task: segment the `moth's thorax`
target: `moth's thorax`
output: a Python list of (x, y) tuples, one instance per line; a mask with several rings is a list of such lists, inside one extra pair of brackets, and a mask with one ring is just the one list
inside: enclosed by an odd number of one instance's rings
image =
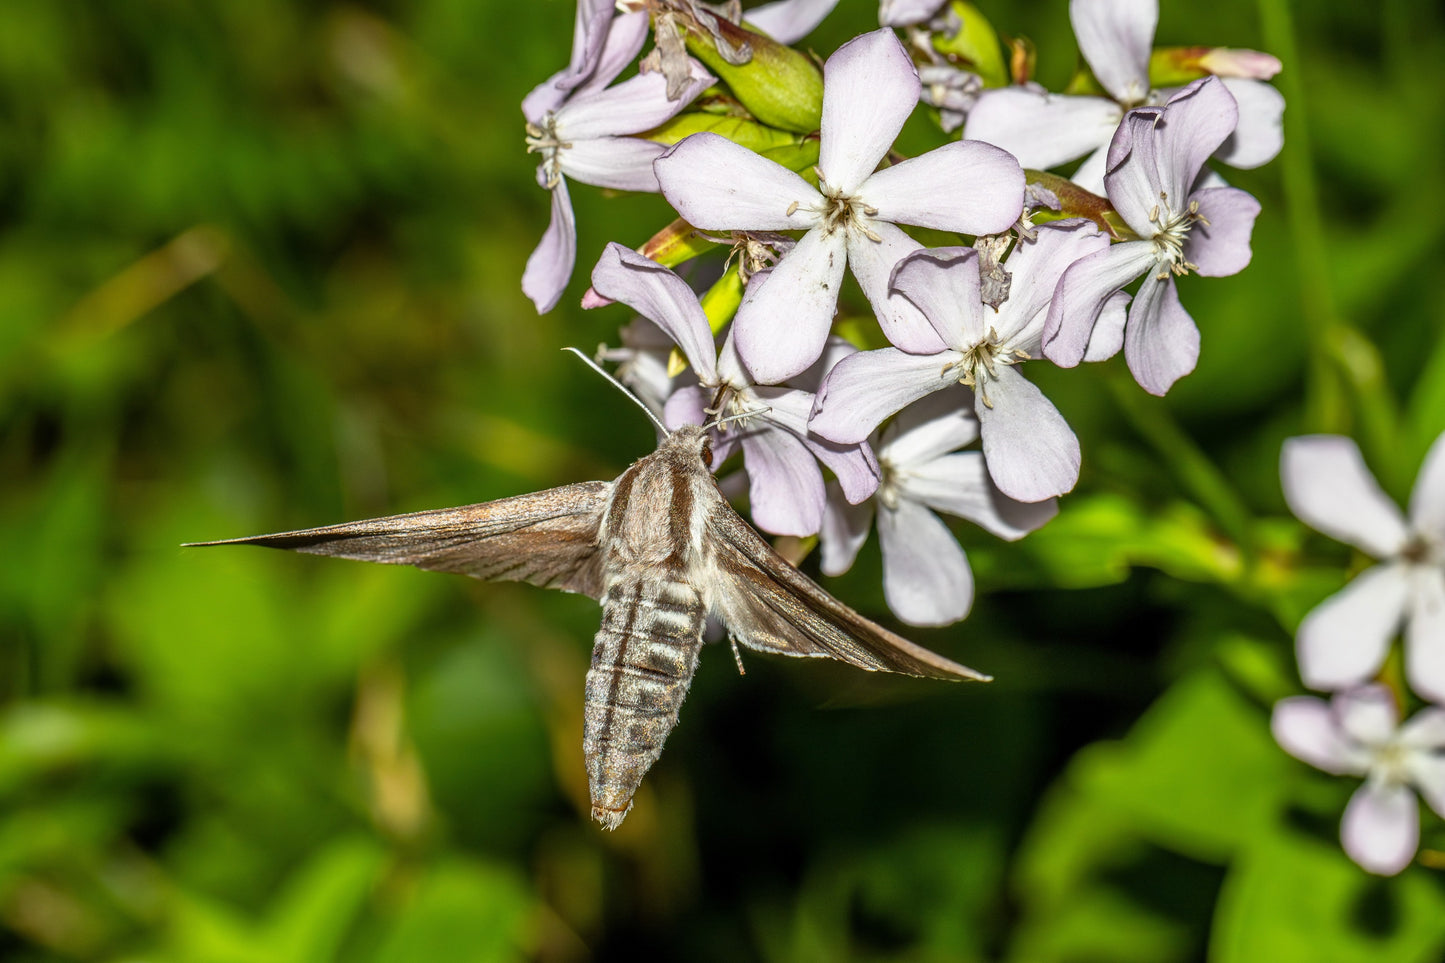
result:
[(702, 487), (715, 484), (700, 455), (705, 439), (701, 428), (686, 426), (670, 434), (655, 452), (639, 460), (619, 477), (600, 526), (599, 542), (604, 552), (603, 565), (605, 581), (641, 572), (671, 573), (678, 578), (694, 566), (700, 557), (703, 537)]

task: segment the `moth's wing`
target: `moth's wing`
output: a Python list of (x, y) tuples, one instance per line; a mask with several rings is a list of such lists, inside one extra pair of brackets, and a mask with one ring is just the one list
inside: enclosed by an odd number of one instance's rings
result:
[(192, 544), (199, 546), (248, 544), (464, 574), (482, 579), (519, 581), (599, 597), (601, 593), (600, 560), (597, 543), (600, 520), (614, 484), (596, 480), (469, 506), (413, 513), (290, 532)]
[(719, 496), (708, 517), (705, 545), (709, 556), (712, 603), (733, 638), (747, 647), (794, 656), (827, 656), (867, 670), (881, 670), (928, 677), (987, 681), (992, 678), (921, 647), (859, 615), (786, 561)]

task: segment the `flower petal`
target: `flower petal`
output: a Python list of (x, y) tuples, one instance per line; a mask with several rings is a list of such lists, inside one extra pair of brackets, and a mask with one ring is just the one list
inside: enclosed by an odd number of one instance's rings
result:
[(1413, 586), (1406, 630), (1406, 674), (1412, 689), (1418, 694), (1434, 702), (1445, 703), (1445, 569), (1438, 565), (1417, 567), (1413, 574)]
[(1106, 303), (1121, 288), (1155, 266), (1154, 246), (1147, 240), (1114, 244), (1079, 260), (1065, 270), (1059, 281), (1050, 304), (1043, 334), (1043, 352), (1048, 359), (1064, 367), (1073, 367), (1081, 361), (1086, 353), (1091, 333)]
[(1102, 86), (1118, 101), (1125, 104), (1138, 104), (1149, 94), (1148, 68), (1158, 17), (1158, 0), (1070, 0), (1070, 19), (1077, 37), (1080, 51)]
[(880, 479), (880, 472), (872, 451), (866, 442), (840, 445), (809, 434), (808, 419), (814, 403), (814, 394), (803, 390), (779, 387), (757, 387), (752, 390), (759, 400), (771, 408), (768, 419), (798, 436), (818, 460), (832, 471), (837, 478), (848, 501), (855, 504), (864, 501), (877, 490)]
[(716, 348), (707, 318), (691, 288), (671, 270), (613, 241), (605, 249), (592, 274), (593, 287), (604, 296), (627, 305), (655, 324), (680, 347), (702, 380), (710, 382), (716, 379)]
[(922, 397), (956, 382), (956, 378), (944, 375), (948, 361), (957, 355), (913, 355), (891, 348), (857, 353), (839, 362), (832, 370), (817, 393), (808, 427), (815, 434), (836, 443), (849, 444), (864, 441), (883, 420)]
[(1369, 769), (1369, 754), (1343, 737), (1331, 708), (1324, 700), (1310, 696), (1294, 696), (1275, 703), (1271, 719), (1271, 730), (1278, 744), (1291, 755), (1317, 768), (1336, 775), (1364, 775)]
[(1103, 176), (1104, 192), (1120, 216), (1135, 233), (1144, 238), (1151, 238), (1156, 229), (1150, 217), (1161, 202), (1162, 187), (1158, 168), (1156, 127), (1162, 122), (1164, 108), (1150, 106), (1132, 110), (1126, 113), (1109, 145)]
[(890, 280), (890, 292), (905, 298), (923, 314), (944, 344), (956, 351), (965, 351), (982, 341), (986, 335), (984, 313), (981, 301), (977, 251), (966, 246), (916, 250), (902, 257), (893, 268)]
[(1227, 276), (1240, 272), (1251, 260), (1250, 240), (1255, 220), (1260, 210), (1260, 204), (1253, 196), (1238, 188), (1222, 187), (1197, 191), (1190, 198), (1191, 203), (1197, 203), (1199, 219), (1186, 236), (1183, 249), (1186, 260), (1194, 264), (1197, 274), (1207, 277)]
[(575, 221), (565, 180), (560, 178), (551, 191), (551, 221), (541, 240), (528, 259), (522, 278), (521, 286), (525, 295), (532, 300), (539, 314), (547, 313), (557, 304), (575, 268), (576, 250)]
[(817, 214), (811, 209), (822, 202), (821, 194), (797, 174), (719, 135), (703, 131), (683, 139), (656, 160), (654, 168), (664, 196), (686, 221), (705, 230), (807, 230), (817, 222)]
[(956, 141), (871, 174), (857, 190), (863, 201), (877, 209), (877, 219), (973, 235), (1000, 233), (1016, 222), (1022, 212), (1024, 176), (1020, 163), (1005, 150), (979, 141)]
[[(1407, 763), (1410, 770), (1411, 780), (1429, 807), (1438, 815), (1445, 818), (1445, 758), (1437, 754), (1429, 754), (1419, 752), (1411, 754)], [(1423, 710), (1438, 713), (1442, 710)]]
[(1419, 472), (1410, 499), (1410, 520), (1412, 528), (1415, 532), (1445, 544), (1445, 432), (1432, 443)]
[(1353, 794), (1346, 808), (1341, 825), (1341, 838), (1343, 847), (1352, 860), (1371, 873), (1388, 876), (1395, 875), (1409, 865), (1417, 851), (1419, 838), (1419, 819), (1418, 804), (1412, 791), (1404, 786), (1368, 782)]
[(1374, 675), (1383, 663), (1388, 646), (1402, 618), (1409, 583), (1403, 570), (1397, 565), (1379, 565), (1366, 570), (1339, 592), (1327, 599), (1305, 616), (1297, 632), (1297, 655), (1301, 678), (1307, 686), (1317, 689), (1338, 689), (1362, 683)]
[(922, 505), (905, 498), (898, 501), (896, 508), (879, 507), (877, 521), (884, 568), (884, 594), (889, 607), (900, 620), (910, 625), (925, 626), (947, 625), (965, 617), (970, 609), (973, 596), (973, 577), (963, 550), (942, 520)]
[(816, 461), (801, 440), (783, 428), (769, 427), (743, 432), (741, 439), (749, 480), (750, 513), (756, 526), (773, 534), (803, 536), (815, 534), (821, 525), (824, 502), (824, 485), (821, 471)]
[(595, 74), (614, 22), (614, 3), (609, 0), (578, 0), (575, 16), (573, 46), (568, 66), (558, 78), (556, 85), (560, 90), (569, 91), (585, 82)]
[(1381, 684), (1372, 684), (1358, 687), (1336, 694), (1331, 701), (1331, 710), (1337, 727), (1343, 736), (1354, 744), (1370, 750), (1378, 750), (1393, 741), (1398, 727), (1399, 716), (1392, 690)]
[(849, 504), (837, 482), (830, 482), (826, 487), (826, 500), (822, 525), (819, 533), (820, 555), (820, 569), (825, 575), (834, 576), (842, 575), (850, 569), (867, 537), (874, 515), (873, 501), (866, 500), (857, 505)]
[(983, 449), (992, 478), (1002, 492), (1018, 501), (1035, 502), (1071, 491), (1078, 479), (1081, 458), (1078, 440), (1055, 406), (1013, 366), (1002, 365), (997, 368), (997, 377), (976, 388), (976, 412), (979, 418)]
[(1130, 370), (1139, 384), (1152, 394), (1163, 396), (1176, 380), (1194, 371), (1199, 353), (1199, 332), (1191, 317), (1182, 307), (1173, 278), (1161, 269), (1160, 273), (1146, 276), (1129, 309), (1125, 333), (1125, 356)]
[(560, 139), (574, 142), (607, 136), (625, 135), (650, 130), (681, 112), (698, 94), (716, 81), (697, 61), (689, 60), (690, 83), (678, 100), (669, 100), (666, 95), (667, 81), (661, 73), (640, 74), (612, 87), (576, 95), (556, 112), (556, 130)]
[(1057, 514), (1057, 501), (1052, 499), (1035, 502), (1020, 502), (1001, 493), (990, 477), (984, 456), (975, 450), (938, 456), (910, 468), (900, 487), (905, 496), (935, 510), (967, 519), (1000, 538), (1014, 541), (1039, 528)]
[[(675, 390), (668, 398), (664, 406), (663, 421), (669, 430), (675, 430), (684, 425), (694, 425), (701, 426), (707, 423), (708, 419), (705, 409), (709, 402), (709, 396), (706, 390), (697, 384)], [(721, 464), (723, 459), (714, 452), (716, 464)]]
[[(1410, 748), (1431, 752), (1445, 749), (1445, 708), (1431, 706), (1417, 712), (1400, 727), (1397, 738), (1400, 744)], [(1440, 761), (1445, 764), (1445, 757), (1441, 757)]]
[(1003, 344), (1022, 350), (1035, 357), (1039, 355), (1048, 308), (1063, 272), (1075, 262), (1108, 247), (1109, 241), (1093, 222), (1083, 219), (1069, 219), (1044, 225), (1036, 229), (1034, 241), (1020, 240), (1004, 264), (1012, 278), (1007, 298), (985, 325), (996, 331)]
[(1237, 127), (1214, 154), (1217, 159), (1236, 168), (1251, 169), (1261, 166), (1277, 156), (1283, 145), (1282, 115), (1285, 108), (1285, 98), (1271, 85), (1252, 79), (1223, 78), (1222, 82), (1235, 98), (1239, 112)]
[(745, 14), (745, 23), (785, 45), (791, 45), (809, 34), (837, 6), (838, 0), (778, 0), (749, 9)]
[(621, 190), (655, 192), (660, 188), (652, 164), (666, 149), (663, 145), (633, 137), (603, 137), (595, 139), (574, 141), (558, 155), (559, 166), (566, 175), (582, 183)]
[(1188, 196), (1205, 162), (1234, 131), (1238, 118), (1238, 108), (1233, 96), (1218, 77), (1206, 77), (1191, 83), (1172, 96), (1155, 128), (1154, 153), (1157, 159), (1158, 183), (1161, 191), (1167, 194), (1165, 201), (1175, 208)]
[(828, 185), (851, 195), (875, 169), (920, 99), (921, 85), (912, 61), (892, 31), (885, 28), (861, 35), (843, 45), (825, 62), (819, 172)]
[(832, 322), (846, 261), (843, 237), (838, 233), (825, 237), (820, 230), (808, 231), (769, 273), (767, 279), (752, 278), (736, 314), (732, 333), (740, 356), (757, 384), (779, 383), (806, 370), (822, 353)]
[(880, 438), (879, 457), (886, 457), (893, 466), (909, 470), (926, 464), (939, 456), (971, 444), (979, 438), (972, 391), (955, 383), (904, 408), (883, 432)]
[(879, 17), (880, 23), (887, 26), (900, 27), (922, 22), (931, 19), (948, 0), (883, 0), (880, 4)]
[(1356, 443), (1348, 437), (1332, 435), (1309, 435), (1286, 439), (1281, 449), (1281, 481), (1285, 500), (1296, 517), (1318, 531), (1359, 548), (1376, 558), (1389, 558), (1403, 549), (1408, 536), (1405, 523), (1398, 508), (1383, 491), (1367, 467)]
[(602, 49), (597, 58), (595, 68), (582, 84), (577, 86), (575, 95), (602, 89), (608, 86), (628, 66), (636, 59), (649, 35), (649, 17), (644, 9), (635, 12), (613, 16)]
[(1099, 362), (1113, 357), (1122, 349), (1127, 315), (1127, 309), (1132, 297), (1121, 290), (1109, 298), (1101, 311), (1090, 336), (1083, 360), (1087, 362)]
[(969, 112), (964, 129), (965, 138), (995, 145), (1013, 154), (1022, 166), (1037, 169), (1056, 167), (1108, 145), (1124, 113), (1117, 103), (1107, 98), (1053, 94), (1035, 86), (1015, 86), (985, 90)]
[(870, 304), (885, 335), (897, 347), (913, 353), (932, 354), (944, 349), (944, 344), (926, 317), (908, 300), (891, 292), (892, 271), (901, 259), (911, 253), (922, 249), (922, 245), (893, 224), (882, 221), (873, 221), (871, 227), (881, 240), (875, 241), (849, 233), (847, 240), (847, 259), (853, 273)]

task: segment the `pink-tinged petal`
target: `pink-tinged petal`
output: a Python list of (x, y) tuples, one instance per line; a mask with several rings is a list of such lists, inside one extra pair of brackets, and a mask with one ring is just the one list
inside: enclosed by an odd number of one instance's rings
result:
[(812, 393), (796, 389), (777, 387), (758, 387), (753, 390), (757, 397), (771, 408), (768, 419), (800, 437), (816, 459), (835, 474), (848, 501), (855, 504), (864, 501), (876, 491), (880, 480), (880, 471), (871, 449), (866, 443), (839, 445), (809, 434), (808, 419), (815, 401)]
[(1296, 648), (1301, 678), (1311, 688), (1329, 690), (1344, 688), (1365, 682), (1378, 672), (1403, 614), (1408, 588), (1406, 573), (1396, 565), (1380, 565), (1366, 570), (1339, 592), (1327, 599), (1306, 615), (1297, 632)]
[(1109, 146), (1103, 179), (1106, 195), (1120, 216), (1135, 233), (1145, 238), (1151, 237), (1157, 229), (1150, 216), (1161, 206), (1161, 192), (1167, 193), (1163, 187), (1158, 167), (1158, 127), (1162, 122), (1165, 111), (1163, 107), (1145, 107), (1132, 110), (1125, 114)]
[(777, 427), (743, 432), (741, 439), (749, 480), (750, 515), (758, 527), (773, 534), (803, 536), (815, 534), (821, 525), (824, 502), (824, 484), (820, 468), (802, 441), (787, 431)]
[(892, 31), (884, 28), (857, 37), (840, 47), (825, 63), (819, 170), (824, 181), (833, 187), (851, 195), (876, 168), (918, 102), (921, 86), (914, 64)]
[(1238, 119), (1238, 109), (1234, 97), (1219, 78), (1207, 77), (1193, 82), (1171, 97), (1155, 130), (1157, 139), (1154, 143), (1160, 189), (1167, 194), (1166, 202), (1175, 209), (1190, 192), (1206, 160), (1215, 153), (1234, 130)]
[(1089, 154), (1070, 177), (1071, 181), (1085, 190), (1102, 197), (1107, 195), (1104, 178), (1109, 146), (1108, 142)]
[(1237, 188), (1221, 187), (1201, 190), (1191, 196), (1190, 201), (1199, 205), (1198, 218), (1186, 236), (1183, 249), (1185, 259), (1193, 264), (1197, 274), (1207, 277), (1217, 277), (1235, 274), (1248, 265), (1252, 255), (1250, 240), (1254, 223), (1261, 206), (1253, 196)]
[(1291, 755), (1317, 768), (1336, 775), (1363, 775), (1369, 770), (1370, 754), (1345, 738), (1339, 729), (1330, 706), (1322, 700), (1311, 696), (1297, 696), (1284, 699), (1275, 704), (1271, 720), (1271, 729), (1278, 744)]
[(660, 188), (653, 170), (653, 163), (665, 150), (662, 144), (631, 137), (604, 137), (595, 139), (572, 141), (570, 147), (559, 153), (559, 165), (563, 173), (581, 183), (621, 190), (655, 192)]
[(1056, 167), (1108, 145), (1123, 116), (1123, 111), (1115, 101), (1104, 98), (1053, 94), (1035, 86), (1016, 86), (984, 90), (969, 113), (963, 130), (966, 139), (994, 144), (1014, 155), (1022, 166), (1037, 169)]
[(1016, 244), (1004, 265), (1011, 275), (1009, 296), (985, 322), (985, 327), (996, 331), (1002, 343), (1024, 351), (1035, 358), (1039, 355), (1048, 308), (1063, 272), (1075, 262), (1108, 247), (1109, 241), (1092, 222), (1084, 219), (1069, 219), (1039, 226), (1032, 241), (1023, 240)]
[(1113, 357), (1122, 349), (1127, 315), (1127, 309), (1132, 297), (1121, 290), (1109, 298), (1100, 313), (1090, 337), (1083, 361), (1088, 362), (1099, 362)]
[(882, 0), (879, 13), (880, 23), (886, 26), (900, 27), (923, 22), (933, 18), (948, 0)]
[(1429, 754), (1419, 752), (1411, 754), (1407, 763), (1410, 773), (1411, 781), (1427, 804), (1436, 814), (1445, 817), (1445, 758), (1437, 754)]
[(820, 230), (808, 231), (795, 247), (775, 265), (765, 280), (754, 277), (747, 288), (734, 320), (732, 333), (738, 353), (757, 384), (775, 384), (804, 372), (822, 353), (832, 322), (846, 261), (843, 236), (838, 233), (825, 237)]
[(908, 354), (893, 348), (855, 353), (834, 367), (816, 396), (809, 427), (814, 434), (839, 444), (863, 442), (883, 420), (922, 397), (956, 382), (956, 377), (946, 376), (945, 371), (950, 357)]
[(551, 192), (551, 219), (549, 225), (537, 247), (529, 257), (522, 278), (522, 291), (533, 302), (540, 314), (550, 311), (559, 300), (570, 278), (575, 265), (576, 253), (575, 221), (565, 180), (560, 178)]
[[(1399, 729), (1397, 740), (1400, 744), (1409, 748), (1426, 752), (1434, 752), (1445, 749), (1445, 708), (1431, 706), (1417, 712)], [(1445, 757), (1440, 757), (1439, 761), (1445, 764)]]
[(703, 230), (806, 230), (818, 222), (818, 215), (812, 208), (822, 202), (821, 194), (797, 174), (717, 134), (702, 132), (683, 139), (656, 160), (654, 167), (663, 194), (685, 220)]
[(1269, 80), (1282, 70), (1282, 63), (1272, 55), (1254, 50), (1218, 47), (1207, 52), (1199, 61), (1201, 67), (1213, 74), (1225, 79), (1240, 78), (1259, 80)]
[(1162, 267), (1160, 274), (1148, 274), (1130, 306), (1125, 333), (1125, 356), (1129, 369), (1141, 387), (1153, 394), (1163, 396), (1175, 381), (1193, 371), (1197, 363), (1200, 339), (1197, 327), (1180, 302), (1174, 280)]
[(1385, 876), (1396, 875), (1412, 862), (1418, 848), (1419, 834), (1418, 804), (1413, 792), (1405, 786), (1368, 782), (1355, 792), (1346, 808), (1341, 825), (1341, 838), (1343, 847), (1352, 860), (1369, 872)]
[(1104, 88), (1118, 101), (1125, 104), (1138, 104), (1149, 94), (1148, 68), (1158, 17), (1158, 0), (1070, 0), (1070, 15), (1081, 53)]
[[(669, 430), (675, 430), (684, 425), (705, 425), (710, 419), (705, 410), (710, 401), (710, 393), (698, 384), (678, 389), (669, 396), (664, 406), (663, 421)], [(714, 465), (720, 465), (723, 460), (715, 453)]]
[(649, 17), (644, 9), (632, 13), (615, 15), (607, 31), (606, 38), (591, 75), (577, 89), (578, 94), (604, 88), (614, 80), (639, 54), (649, 34)]
[(1001, 233), (1017, 222), (1023, 206), (1024, 173), (1017, 160), (1005, 150), (979, 141), (956, 141), (874, 173), (859, 187), (859, 197), (876, 209), (881, 220), (973, 235)]
[(820, 569), (825, 575), (834, 576), (842, 575), (850, 569), (867, 537), (874, 515), (873, 502), (868, 499), (857, 505), (848, 503), (836, 481), (826, 485), (826, 501), (822, 525), (819, 533), (820, 553)]
[(985, 458), (979, 451), (968, 451), (942, 455), (931, 459), (910, 469), (900, 486), (904, 495), (937, 511), (961, 517), (1008, 541), (1015, 541), (1042, 526), (1058, 513), (1057, 500), (1051, 499), (1035, 502), (1023, 502), (1010, 498), (999, 490), (989, 475)]
[(1077, 438), (1055, 406), (1013, 366), (1004, 365), (997, 368), (997, 377), (976, 389), (976, 412), (980, 423), (983, 449), (992, 478), (1002, 492), (1018, 501), (1035, 502), (1071, 491), (1078, 479), (1081, 457)]
[(815, 363), (802, 373), (787, 382), (789, 386), (816, 393), (832, 369), (845, 358), (858, 353), (859, 349), (848, 341), (836, 335), (830, 335), (825, 344), (823, 352)]
[(910, 625), (925, 626), (946, 625), (964, 618), (970, 610), (973, 596), (973, 577), (963, 550), (947, 526), (927, 508), (908, 499), (900, 499), (895, 508), (880, 507), (877, 521), (884, 568), (884, 594), (889, 607), (900, 620)]
[(626, 304), (654, 323), (680, 347), (701, 379), (707, 383), (716, 380), (716, 348), (707, 318), (691, 288), (671, 270), (613, 241), (605, 249), (592, 274), (593, 287), (606, 297)]
[(1413, 573), (1413, 584), (1405, 636), (1406, 654), (1406, 675), (1412, 689), (1423, 697), (1437, 703), (1445, 703), (1445, 568), (1435, 565), (1417, 567)]
[(870, 304), (885, 335), (894, 346), (911, 353), (932, 354), (944, 349), (944, 344), (927, 318), (906, 298), (891, 293), (892, 271), (906, 255), (922, 249), (922, 245), (893, 224), (882, 221), (872, 221), (871, 228), (881, 240), (875, 241), (849, 233), (847, 240), (847, 259), (853, 273)]
[(896, 467), (911, 469), (925, 464), (940, 456), (971, 444), (978, 439), (978, 422), (973, 410), (974, 405), (973, 394), (968, 388), (955, 384), (921, 399), (903, 410), (882, 433), (880, 441), (880, 457), (885, 457)]
[(982, 341), (987, 334), (983, 307), (981, 301), (977, 250), (965, 247), (918, 249), (902, 257), (893, 268), (890, 283), (890, 291), (907, 299), (923, 314), (945, 345), (956, 351), (965, 351)]
[(1156, 262), (1152, 241), (1120, 242), (1081, 259), (1065, 270), (1056, 288), (1048, 311), (1043, 338), (1043, 352), (1048, 359), (1064, 367), (1074, 367), (1084, 358), (1095, 324), (1108, 300), (1124, 286), (1145, 272), (1153, 269)]
[(573, 46), (568, 67), (557, 80), (557, 85), (560, 90), (568, 91), (588, 80), (595, 72), (608, 37), (616, 8), (611, 0), (578, 0), (575, 16)]
[(660, 73), (641, 74), (609, 88), (575, 96), (555, 113), (558, 139), (571, 142), (603, 137), (633, 134), (656, 127), (679, 113), (700, 93), (716, 80), (695, 61), (689, 61), (691, 81), (680, 99), (669, 101), (666, 95), (667, 79)]
[(1411, 527), (1417, 532), (1445, 544), (1445, 433), (1442, 433), (1432, 444), (1419, 472), (1411, 495), (1410, 506)]
[(566, 100), (567, 92), (556, 86), (566, 75), (566, 70), (553, 75), (532, 89), (523, 99), (521, 109), (525, 119), (530, 123), (540, 127), (544, 125), (547, 114), (554, 111)]
[(791, 45), (809, 34), (837, 6), (838, 0), (777, 0), (777, 2), (766, 3), (745, 12), (745, 22), (753, 28), (762, 32), (782, 44)]
[(1222, 82), (1235, 98), (1239, 111), (1237, 127), (1216, 152), (1216, 158), (1236, 168), (1249, 169), (1256, 168), (1274, 159), (1282, 149), (1283, 139), (1282, 115), (1285, 108), (1285, 98), (1274, 87), (1256, 80), (1226, 78)]
[(1399, 717), (1394, 695), (1388, 687), (1380, 684), (1370, 684), (1336, 694), (1331, 701), (1331, 710), (1337, 727), (1344, 737), (1356, 745), (1372, 750), (1382, 747), (1395, 738)]
[(1356, 443), (1348, 437), (1331, 435), (1310, 435), (1286, 439), (1281, 450), (1281, 480), (1284, 497), (1295, 516), (1318, 531), (1359, 548), (1375, 558), (1388, 558), (1398, 553), (1406, 544), (1408, 533), (1399, 509), (1385, 493), (1367, 467)]

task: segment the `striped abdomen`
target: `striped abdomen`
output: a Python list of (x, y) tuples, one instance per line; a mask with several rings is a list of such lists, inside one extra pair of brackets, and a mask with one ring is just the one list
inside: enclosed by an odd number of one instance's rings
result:
[(686, 582), (663, 579), (614, 579), (602, 596), (602, 618), (586, 680), (584, 749), (589, 775), (593, 816), (607, 828), (616, 828), (631, 807), (632, 797), (646, 772), (659, 756), (665, 739), (673, 728), (695, 671), (705, 623), (705, 609), (697, 590)]

